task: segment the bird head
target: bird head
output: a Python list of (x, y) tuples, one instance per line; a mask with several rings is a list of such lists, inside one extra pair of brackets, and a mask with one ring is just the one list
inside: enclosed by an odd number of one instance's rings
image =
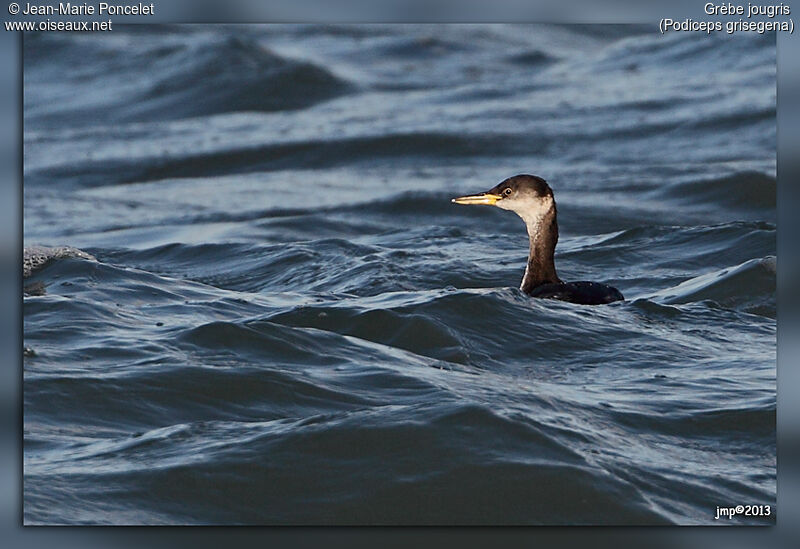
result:
[(506, 179), (491, 189), (483, 193), (464, 196), (452, 199), (452, 203), (468, 205), (492, 205), (502, 209), (514, 211), (528, 223), (541, 218), (554, 207), (554, 200), (552, 190), (544, 179), (533, 175), (521, 174)]

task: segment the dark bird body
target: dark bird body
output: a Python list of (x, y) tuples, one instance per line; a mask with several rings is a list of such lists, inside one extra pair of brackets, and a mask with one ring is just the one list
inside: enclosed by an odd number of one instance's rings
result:
[(557, 299), (579, 304), (592, 305), (609, 303), (625, 299), (620, 291), (608, 285), (594, 282), (581, 281), (575, 282), (563, 282), (557, 275), (554, 260), (554, 255), (558, 237), (557, 212), (555, 200), (551, 189), (544, 179), (531, 175), (518, 175), (507, 179), (485, 193), (455, 198), (453, 202), (459, 204), (477, 204), (492, 205), (517, 213), (526, 224), (530, 243), (530, 251), (525, 273), (520, 289), (531, 297)]
[(555, 299), (579, 304), (592, 305), (606, 304), (616, 301), (624, 300), (622, 293), (614, 287), (604, 284), (586, 281), (570, 282), (547, 283), (536, 287), (526, 293), (532, 297)]

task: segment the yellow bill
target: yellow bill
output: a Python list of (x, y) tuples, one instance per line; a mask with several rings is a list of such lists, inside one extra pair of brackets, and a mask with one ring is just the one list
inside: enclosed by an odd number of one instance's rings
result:
[(451, 202), (456, 204), (475, 205), (494, 205), (498, 200), (503, 199), (501, 195), (483, 193), (481, 194), (464, 196), (452, 199)]

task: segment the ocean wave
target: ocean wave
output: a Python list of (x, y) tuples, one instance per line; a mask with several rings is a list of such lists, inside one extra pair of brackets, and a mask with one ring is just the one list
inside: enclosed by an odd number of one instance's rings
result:
[(240, 111), (267, 111), (300, 109), (343, 94), (351, 89), (350, 84), (323, 68), (311, 63), (287, 59), (270, 52), (254, 40), (236, 37), (229, 37), (220, 42), (214, 41), (197, 46), (168, 52), (158, 60), (153, 80), (125, 116), (133, 120), (151, 119), (155, 116), (168, 119)]
[(301, 164), (306, 169), (328, 168), (355, 162), (368, 162), (383, 158), (446, 158), (493, 154), (507, 156), (520, 152), (521, 147), (530, 152), (536, 143), (532, 139), (523, 144), (518, 142), (513, 135), (499, 134), (467, 135), (444, 132), (412, 132), (405, 134), (378, 135), (324, 140), (308, 140), (194, 154), (190, 152), (170, 157), (141, 158), (131, 161), (121, 159), (113, 160), (75, 162), (68, 165), (41, 170), (36, 176), (43, 178), (68, 179), (76, 181), (80, 186), (93, 186), (154, 181), (172, 178), (210, 176), (225, 174), (240, 174), (284, 169)]
[(676, 286), (656, 293), (656, 297), (667, 304), (695, 302), (708, 300), (717, 303), (721, 306), (755, 313), (775, 318), (776, 266), (776, 256), (770, 256), (763, 258), (750, 260), (736, 266), (695, 277)]
[[(91, 487), (102, 477), (104, 485), (124, 486), (129, 498), (145, 498), (173, 520), (194, 523), (173, 504), (188, 499), (195, 502), (193, 513), (205, 514), (204, 505), (225, 511), (210, 523), (276, 524), (288, 521), (323, 524), (568, 524), (564, 517), (582, 516), (581, 524), (601, 524), (611, 519), (635, 524), (662, 524), (669, 523), (631, 483), (612, 476), (590, 464), (532, 420), (521, 422), (502, 416), (483, 406), (471, 404), (450, 405), (449, 401), (420, 405), (383, 407), (320, 415), (301, 421), (210, 422), (172, 425), (133, 437), (75, 449), (73, 458), (51, 468), (30, 459), (26, 491), (34, 509), (40, 485), (57, 472), (69, 471), (71, 477), (85, 482), (92, 498), (106, 499)], [(288, 509), (279, 501), (302, 501), (300, 507)], [(132, 463), (123, 471), (114, 465), (120, 460)], [(429, 464), (423, 471), (412, 465), (420, 461)], [(316, 496), (308, 495), (308, 484), (316, 486)], [(373, 462), (383, 463), (381, 467), (364, 467)], [(50, 490), (60, 492), (58, 482)], [(304, 456), (299, 469), (297, 456)], [(356, 475), (362, 482), (351, 482)]]
[(376, 55), (382, 55), (388, 58), (397, 57), (404, 59), (423, 59), (451, 54), (468, 52), (473, 49), (469, 45), (462, 42), (451, 41), (437, 36), (430, 35), (413, 37), (397, 36), (373, 45)]
[[(595, 65), (596, 70), (607, 71), (617, 69), (639, 70), (652, 69), (661, 71), (688, 64), (707, 67), (711, 63), (726, 63), (726, 66), (748, 69), (764, 64), (775, 63), (774, 44), (767, 35), (760, 35), (741, 36), (739, 40), (732, 40), (726, 36), (692, 36), (688, 38), (677, 33), (668, 36), (652, 35), (646, 32), (646, 36), (638, 35), (620, 40), (612, 44), (602, 52)], [(719, 47), (724, 40), (727, 47)], [(742, 71), (748, 74), (752, 71)]]
[[(575, 522), (669, 523), (683, 516), (662, 505), (653, 484), (666, 481), (656, 468), (636, 468), (614, 453), (615, 438), (646, 434), (687, 437), (768, 436), (774, 409), (729, 408), (688, 414), (665, 413), (643, 408), (596, 403), (598, 387), (647, 368), (672, 375), (667, 365), (651, 353), (696, 353), (688, 333), (672, 346), (668, 326), (690, 316), (694, 326), (706, 312), (677, 305), (594, 308), (530, 299), (511, 288), (382, 292), (362, 297), (340, 293), (258, 294), (226, 290), (121, 266), (65, 258), (37, 274), (55, 284), (52, 295), (25, 299), (26, 343), (37, 351), (26, 359), (26, 407), (58, 411), (61, 425), (117, 432), (83, 440), (69, 438), (69, 448), (50, 455), (53, 435), (29, 422), (26, 509), (33, 521), (50, 516), (40, 505), (40, 494), (62, 495), (52, 476), (68, 473), (73, 482), (85, 483), (85, 494), (114, 482), (132, 498), (161, 502), (148, 520), (195, 522), (175, 505), (215, 486), (215, 502), (192, 507), (192, 515), (219, 522), (432, 523), (444, 522), (521, 524)], [(233, 264), (222, 245), (195, 247), (173, 245), (130, 255), (129, 259), (190, 265), (192, 257), (222, 255), (220, 266)], [(419, 512), (397, 505), (400, 496), (417, 499), (432, 492), (442, 495)], [(277, 514), (276, 485), (285, 500), (304, 502), (303, 513)], [(460, 509), (458, 487), (465, 487), (487, 507)], [(384, 462), (385, 468), (370, 468), (370, 482), (354, 489), (352, 479), (367, 463)], [(127, 252), (89, 249), (104, 260), (124, 263)], [(351, 253), (371, 255), (373, 249), (332, 240), (330, 253), (347, 245)], [(168, 475), (174, 481), (169, 496), (158, 487)], [(324, 488), (309, 500), (308, 481)], [(230, 253), (248, 255), (247, 247), (238, 246)], [(50, 334), (56, 331), (62, 343), (54, 346)], [(244, 492), (250, 505), (238, 505)], [(550, 502), (530, 508), (542, 497)], [(715, 337), (731, 337), (721, 329)], [(769, 497), (758, 491), (756, 501)]]
[(608, 412), (617, 422), (642, 430), (676, 436), (696, 435), (701, 436), (705, 433), (714, 432), (718, 435), (745, 432), (752, 436), (767, 439), (773, 435), (776, 418), (776, 407), (774, 401), (770, 405), (698, 411), (685, 413), (676, 412), (661, 415), (612, 410)]
[(659, 190), (660, 195), (690, 206), (695, 206), (699, 202), (727, 208), (734, 210), (763, 211), (775, 211), (777, 200), (776, 178), (759, 172), (746, 171), (736, 173), (723, 177), (672, 184)]
[[(353, 85), (325, 68), (309, 62), (281, 57), (247, 36), (223, 36), (192, 41), (169, 43), (127, 56), (125, 46), (113, 41), (104, 42), (103, 53), (78, 41), (26, 40), (26, 54), (35, 59), (46, 58), (51, 64), (56, 59), (71, 60), (82, 57), (80, 66), (99, 72), (85, 75), (90, 80), (111, 74), (125, 83), (117, 83), (112, 102), (107, 95), (91, 107), (79, 98), (62, 101), (60, 107), (49, 112), (39, 111), (36, 97), (31, 98), (32, 107), (29, 117), (35, 123), (55, 122), (65, 117), (81, 119), (87, 124), (147, 121), (155, 119), (168, 120), (225, 113), (254, 111), (265, 112), (302, 109), (347, 93), (354, 89)], [(147, 71), (147, 77), (138, 76), (144, 67)], [(96, 62), (87, 63), (86, 55)], [(86, 90), (94, 95), (96, 90)]]
[(513, 54), (507, 57), (508, 62), (528, 67), (539, 67), (548, 65), (556, 61), (556, 58), (538, 49), (532, 49)]
[(94, 256), (76, 248), (68, 246), (49, 247), (39, 246), (29, 246), (24, 248), (22, 265), (23, 271), (23, 278), (28, 278), (34, 273), (40, 270), (52, 261), (67, 258), (77, 258), (96, 261)]
[(585, 237), (564, 243), (558, 257), (579, 259), (612, 269), (623, 267), (632, 263), (646, 263), (664, 275), (677, 274), (686, 268), (705, 267), (728, 267), (733, 262), (743, 262), (774, 247), (777, 232), (775, 224), (759, 221), (737, 221), (710, 225), (642, 225), (589, 238)]

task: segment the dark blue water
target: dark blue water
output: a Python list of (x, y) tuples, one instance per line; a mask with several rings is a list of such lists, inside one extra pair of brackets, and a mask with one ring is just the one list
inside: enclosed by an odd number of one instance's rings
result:
[[(28, 34), (24, 43), (24, 244), (73, 245), (98, 258), (55, 260), (29, 279), (24, 305), (24, 521), (38, 523), (461, 524), (757, 524), (774, 522), (776, 383), (775, 38), (770, 35), (659, 34), (649, 26), (132, 26), (104, 34)], [(516, 173), (534, 173), (549, 180), (558, 203), (561, 236), (555, 257), (562, 279), (602, 281), (622, 289), (627, 301), (595, 307), (528, 298), (518, 290), (527, 254), (527, 237), (519, 217), (497, 209), (451, 205), (452, 196), (481, 191)], [(772, 504), (772, 516), (714, 520), (716, 507)]]

